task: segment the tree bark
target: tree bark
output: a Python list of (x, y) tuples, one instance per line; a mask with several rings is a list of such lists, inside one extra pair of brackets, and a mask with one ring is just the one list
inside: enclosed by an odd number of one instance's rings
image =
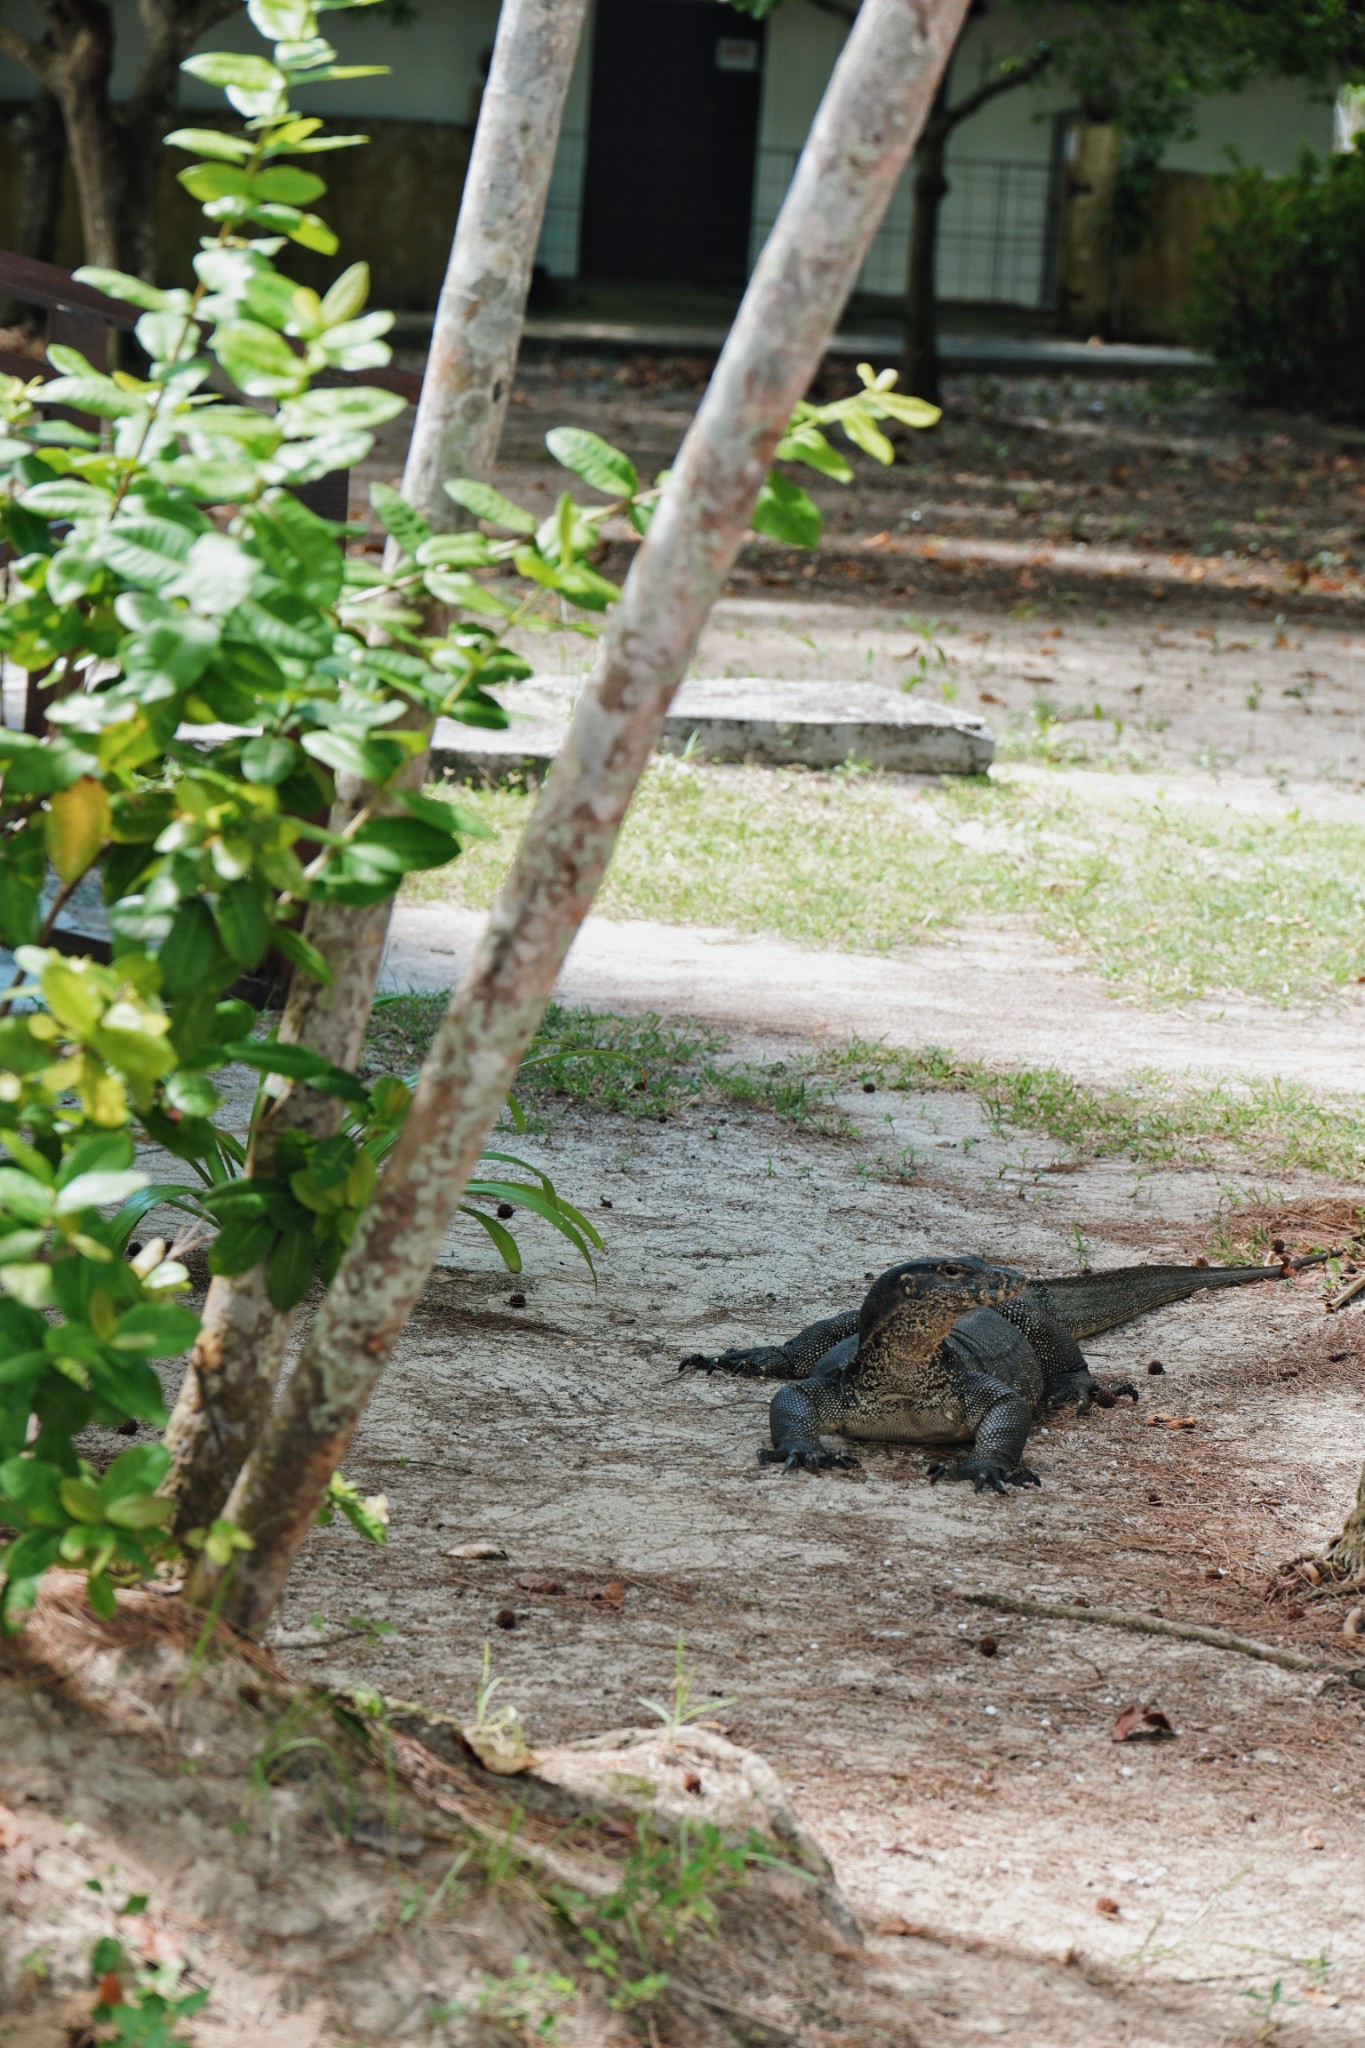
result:
[[(255, 1544), (236, 1565), (224, 1610), (240, 1627), (257, 1627), (267, 1618), (400, 1330), (409, 1316), (539, 1019), (574, 935), (593, 902), (630, 801), (712, 605), (727, 578), (779, 438), (817, 368), (923, 120), (969, 0), (867, 0), (841, 55), (793, 183), (611, 622), (598, 663), (492, 912), (475, 958), (441, 1025), (398, 1147), (317, 1319), (293, 1378), (226, 1505)], [(221, 1575), (202, 1566), (191, 1581), (194, 1598), (210, 1597)]]
[(44, 87), (24, 110), (16, 122), (23, 180), (17, 237), (19, 253), (44, 261), (53, 260), (62, 194), (63, 152), (63, 126), (60, 106), (52, 93)]
[(1365, 1469), (1363, 1467), (1355, 1501), (1338, 1535), (1325, 1547), (1324, 1558), (1334, 1576), (1343, 1579), (1365, 1578)]
[(913, 169), (912, 210), (904, 323), (901, 382), (907, 392), (934, 404), (940, 403), (941, 393), (937, 329), (936, 267), (940, 209), (950, 187), (945, 172), (946, 151), (953, 125), (947, 104), (948, 76), (946, 72), (934, 99), (916, 154)]
[(913, 201), (903, 333), (902, 386), (907, 391), (937, 405), (941, 400), (936, 263), (942, 203), (950, 188), (945, 168), (947, 148), (954, 130), (994, 98), (1032, 82), (1052, 63), (1053, 50), (1044, 42), (1027, 59), (987, 81), (955, 106), (948, 105), (952, 66), (951, 56), (928, 117), (914, 164)]
[[(437, 525), (449, 527), (456, 507), (440, 488), (448, 446), (460, 474), (486, 476), (492, 465), (503, 424), (564, 106), (587, 0), (505, 0), (401, 488)], [(173, 1459), (165, 1490), (175, 1499), (177, 1531), (205, 1525), (217, 1516), (270, 1411), (294, 1321), (268, 1301), (264, 1265), (240, 1275), (214, 1279), (166, 1438)], [(295, 973), (279, 1034), (353, 1070), (362, 1047), (389, 930), (392, 905), (310, 907), (303, 932), (333, 970), (328, 987)], [(279, 1138), (289, 1129), (324, 1138), (340, 1127), (343, 1105), (297, 1083), (272, 1107), (253, 1140), (250, 1172), (269, 1176)], [(342, 831), (375, 792), (352, 778), (341, 778), (331, 826)], [(421, 787), (426, 754), (409, 765), (403, 785)]]
[(499, 445), (517, 362), (526, 305), (565, 104), (588, 0), (504, 0), (446, 276), (443, 286), (403, 483), (404, 494), (440, 529), (453, 529), (462, 517), (442, 487), (447, 477), (487, 478)]

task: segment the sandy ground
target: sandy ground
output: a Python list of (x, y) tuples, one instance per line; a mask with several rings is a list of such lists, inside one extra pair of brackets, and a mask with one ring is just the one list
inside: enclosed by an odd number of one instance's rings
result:
[[(1004, 1502), (927, 1485), (919, 1452), (868, 1447), (858, 1478), (785, 1476), (754, 1462), (766, 1420), (763, 1387), (677, 1375), (682, 1353), (773, 1337), (858, 1298), (867, 1274), (915, 1252), (968, 1247), (1040, 1270), (1074, 1269), (1078, 1232), (1099, 1264), (1197, 1255), (1226, 1185), (1205, 1172), (1146, 1174), (1112, 1161), (1053, 1176), (1047, 1146), (993, 1136), (967, 1097), (866, 1098), (844, 1102), (865, 1133), (854, 1147), (796, 1136), (764, 1117), (629, 1125), (572, 1112), (533, 1152), (603, 1227), (601, 1286), (538, 1238), (516, 1283), (494, 1270), (465, 1228), (457, 1232), (355, 1443), (350, 1476), (391, 1499), (391, 1543), (379, 1553), (340, 1533), (315, 1537), (292, 1584), (275, 1642), (299, 1671), (351, 1674), (451, 1710), (467, 1706), (485, 1641), (534, 1739), (560, 1739), (639, 1718), (637, 1701), (667, 1684), (679, 1632), (723, 1723), (774, 1762), (864, 1923), (1038, 1965), (1074, 1955), (1123, 1988), (1098, 2035), (1059, 2005), (936, 2006), (943, 2040), (1005, 2036), (1029, 2044), (1258, 2039), (1255, 1994), (1281, 1979), (1286, 2042), (1356, 2040), (1365, 2021), (1356, 1696), (1303, 1675), (1172, 1641), (981, 1612), (959, 1596), (993, 1588), (1202, 1620), (1330, 1658), (1344, 1654), (1339, 1603), (1267, 1607), (1262, 1592), (1277, 1562), (1326, 1534), (1352, 1489), (1365, 1432), (1359, 1316), (1325, 1319), (1313, 1278), (1190, 1304), (1095, 1343), (1097, 1366), (1141, 1379), (1141, 1405), (1053, 1423), (1034, 1445), (1044, 1490)], [(1161, 1708), (1179, 1732), (1169, 1743), (1113, 1743), (1110, 1725), (1127, 1704)], [(1322, 1189), (1279, 1190), (1290, 1238), (1322, 1229)], [(1177, 2021), (1138, 2020), (1123, 2002), (1144, 1987), (1180, 1986)], [(904, 1185), (884, 1177), (912, 1145), (917, 1161)], [(478, 1541), (507, 1555), (475, 1562), (453, 1553)], [(366, 1615), (394, 1628), (376, 1640), (346, 1622)]]
[[(1057, 1066), (1079, 1080), (1112, 1081), (1137, 1070), (1267, 1079), (1287, 1075), (1322, 1096), (1344, 1096), (1365, 1090), (1364, 991), (1353, 989), (1331, 1006), (1301, 1011), (1230, 998), (1189, 1002), (1176, 1011), (1149, 1012), (1124, 1001), (1065, 954), (1032, 932), (975, 922), (946, 941), (922, 945), (906, 960), (808, 951), (776, 938), (589, 917), (575, 942), (558, 986), (562, 1000), (596, 1008), (693, 1016), (738, 1033), (800, 1034), (812, 1040), (859, 1038), (914, 1048), (932, 1044), (991, 1061)], [(483, 914), (451, 906), (403, 905), (396, 912), (383, 975), (390, 988), (443, 988), (459, 980), (484, 922)]]

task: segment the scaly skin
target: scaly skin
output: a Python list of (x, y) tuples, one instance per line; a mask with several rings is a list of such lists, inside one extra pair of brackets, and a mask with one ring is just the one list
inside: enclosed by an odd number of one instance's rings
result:
[(875, 1281), (860, 1309), (811, 1324), (785, 1344), (686, 1358), (681, 1368), (787, 1380), (769, 1408), (773, 1448), (759, 1451), (760, 1462), (816, 1470), (858, 1462), (852, 1454), (827, 1448), (822, 1431), (860, 1440), (972, 1444), (967, 1456), (930, 1465), (930, 1479), (970, 1480), (977, 1492), (1042, 1483), (1021, 1461), (1032, 1423), (1038, 1416), (1074, 1400), (1080, 1413), (1138, 1393), (1130, 1381), (1104, 1387), (1092, 1376), (1077, 1340), (1204, 1289), (1282, 1277), (1280, 1268), (1137, 1267), (1031, 1282), (1018, 1272), (965, 1258), (912, 1261), (890, 1269)]

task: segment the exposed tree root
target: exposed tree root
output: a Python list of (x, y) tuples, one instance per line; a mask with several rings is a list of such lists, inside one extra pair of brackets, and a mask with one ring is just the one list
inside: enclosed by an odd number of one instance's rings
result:
[(969, 1604), (1025, 1615), (1112, 1627), (1139, 1634), (1166, 1636), (1245, 1656), (1296, 1671), (1329, 1674), (1365, 1686), (1365, 1667), (1344, 1667), (1325, 1658), (1311, 1656), (1265, 1644), (1215, 1628), (1116, 1609), (1035, 1600), (1003, 1592), (959, 1594)]

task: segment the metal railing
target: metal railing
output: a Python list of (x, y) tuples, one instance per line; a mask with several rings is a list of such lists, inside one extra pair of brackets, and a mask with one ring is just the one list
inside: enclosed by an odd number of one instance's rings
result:
[[(949, 191), (941, 211), (937, 257), (937, 292), (941, 299), (1042, 308), (1051, 302), (1050, 258), (1053, 175), (1047, 163), (1025, 163), (1011, 160), (959, 159), (948, 166)], [(898, 188), (860, 274), (858, 291), (872, 295), (900, 296), (905, 292), (911, 215), (911, 189), (908, 175)], [(779, 209), (799, 158), (796, 150), (765, 148), (758, 152), (750, 259), (755, 261)]]

